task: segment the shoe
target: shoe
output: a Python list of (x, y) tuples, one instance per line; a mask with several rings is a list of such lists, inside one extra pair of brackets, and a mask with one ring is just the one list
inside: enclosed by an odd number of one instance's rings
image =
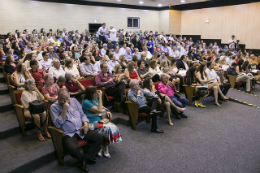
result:
[(254, 94), (252, 92), (248, 91), (245, 92), (248, 94)]
[(110, 156), (108, 146), (105, 146), (103, 149), (103, 153), (104, 157), (109, 158), (111, 158), (111, 154)]
[(205, 105), (199, 104), (198, 105), (199, 107), (203, 108), (207, 107)]
[(86, 173), (89, 172), (89, 169), (88, 169), (85, 161), (81, 161), (83, 162), (78, 163), (77, 166), (79, 168)]
[(180, 114), (181, 117), (184, 118), (189, 118), (184, 114)]
[(167, 119), (166, 121), (168, 125), (169, 124), (171, 126), (173, 126), (173, 123), (171, 122), (172, 121)]
[(96, 159), (95, 158), (92, 160), (88, 159), (87, 158), (86, 163), (91, 164), (96, 164)]
[[(220, 101), (227, 102), (226, 99), (220, 98), (218, 99), (219, 103)], [(220, 102), (220, 104), (221, 104), (221, 103)]]
[(156, 128), (158, 129), (151, 129), (151, 132), (160, 133), (164, 133), (164, 131), (160, 129)]
[(97, 155), (99, 155), (97, 156), (101, 158), (103, 155), (102, 156), (103, 148), (104, 147), (101, 147)]
[(195, 101), (195, 106), (198, 107), (199, 107), (199, 106), (196, 100)]
[(217, 105), (215, 106), (221, 107), (221, 105), (220, 104), (215, 102), (214, 105)]
[(181, 119), (180, 118), (179, 114), (175, 114), (175, 118), (177, 119)]

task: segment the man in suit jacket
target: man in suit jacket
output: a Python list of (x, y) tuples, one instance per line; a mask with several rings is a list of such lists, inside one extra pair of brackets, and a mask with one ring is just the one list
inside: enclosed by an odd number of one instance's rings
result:
[(187, 62), (187, 57), (184, 55), (182, 55), (180, 60), (177, 64), (178, 69), (182, 69), (187, 70), (189, 69)]

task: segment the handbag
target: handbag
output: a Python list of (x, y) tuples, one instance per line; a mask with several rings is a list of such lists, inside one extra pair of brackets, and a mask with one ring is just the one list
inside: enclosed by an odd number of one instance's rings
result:
[(31, 114), (39, 114), (44, 112), (45, 110), (45, 105), (43, 100), (35, 100), (29, 103), (29, 110)]
[(109, 120), (108, 118), (104, 118), (102, 119), (97, 123), (106, 124), (110, 121)]

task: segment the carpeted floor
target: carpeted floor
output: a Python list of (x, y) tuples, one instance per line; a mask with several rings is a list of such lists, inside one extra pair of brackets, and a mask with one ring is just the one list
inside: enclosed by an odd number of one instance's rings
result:
[[(213, 97), (208, 97), (204, 102), (207, 107), (205, 108), (188, 107), (185, 112), (189, 117), (186, 119), (176, 120), (172, 118), (174, 126), (170, 126), (165, 123), (166, 119), (158, 118), (158, 126), (166, 132), (163, 134), (150, 133), (150, 125), (143, 121), (139, 122), (137, 131), (132, 130), (127, 121), (129, 116), (117, 113), (114, 113), (114, 119), (123, 137), (123, 141), (117, 144), (112, 144), (110, 147), (111, 158), (97, 158), (97, 164), (88, 166), (91, 172), (102, 173), (102, 172), (111, 173), (129, 173), (142, 172), (157, 173), (161, 172), (170, 173), (260, 173), (260, 109), (230, 101), (223, 103), (221, 108), (214, 105)], [(49, 172), (53, 173), (60, 172), (82, 172), (74, 166), (76, 160), (68, 155), (65, 158), (66, 166), (60, 166), (52, 153), (54, 150), (51, 140), (45, 141), (46, 147), (39, 146), (37, 151), (37, 145), (38, 141), (30, 142), (36, 137), (31, 134), (27, 138), (17, 137), (13, 137), (0, 142), (2, 148), (6, 148), (1, 153), (0, 166), (0, 172), (35, 172), (44, 173)], [(259, 106), (260, 106), (260, 98), (256, 97), (231, 89), (227, 95), (239, 100)], [(253, 92), (260, 96), (260, 84)], [(41, 156), (36, 159), (32, 160), (32, 155), (37, 155)]]

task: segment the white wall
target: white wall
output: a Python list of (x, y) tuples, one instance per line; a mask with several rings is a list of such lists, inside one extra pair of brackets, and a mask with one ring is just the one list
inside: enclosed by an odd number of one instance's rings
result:
[[(113, 25), (116, 29), (133, 30), (139, 30), (160, 31), (159, 18), (161, 12), (165, 16), (163, 12), (148, 10), (139, 10), (122, 8), (102, 7), (79, 5), (68, 4), (58, 3), (53, 3), (33, 1), (27, 0), (0, 0), (0, 34), (5, 34), (11, 31), (13, 34), (16, 29), (18, 29), (21, 31), (28, 28), (28, 31), (32, 31), (34, 29), (40, 30), (40, 28), (50, 29), (51, 27), (53, 30), (65, 28), (68, 30), (78, 30), (81, 32), (88, 28), (88, 23), (94, 23), (94, 19), (98, 19), (97, 23), (101, 23), (105, 22), (108, 26)], [(140, 17), (140, 29), (127, 29), (127, 17)]]
[(169, 10), (162, 10), (164, 11), (159, 11), (159, 17), (160, 15), (159, 22), (160, 25), (159, 30), (161, 32), (165, 32), (163, 33), (168, 34), (169, 32)]

